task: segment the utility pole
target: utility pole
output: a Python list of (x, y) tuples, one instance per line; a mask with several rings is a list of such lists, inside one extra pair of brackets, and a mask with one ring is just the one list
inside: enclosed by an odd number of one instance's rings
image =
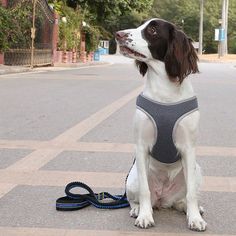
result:
[(199, 43), (198, 54), (201, 55), (202, 55), (203, 43), (203, 18), (204, 4), (204, 0), (200, 0), (200, 17), (199, 32)]
[(220, 51), (219, 56), (221, 57), (225, 56), (226, 53), (227, 55), (227, 42), (228, 20), (228, 12), (229, 0), (222, 0), (222, 12), (221, 25), (221, 29), (223, 34), (223, 38), (220, 42)]
[(228, 37), (227, 39), (228, 31), (228, 18), (229, 4), (229, 0), (226, 0), (225, 13), (225, 53), (227, 56), (228, 52)]

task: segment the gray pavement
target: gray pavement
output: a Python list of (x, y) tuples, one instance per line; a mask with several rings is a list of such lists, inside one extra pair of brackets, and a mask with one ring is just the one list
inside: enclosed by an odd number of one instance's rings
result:
[[(145, 235), (162, 235), (166, 232), (168, 236), (196, 234), (186, 228), (185, 216), (173, 210), (165, 210), (155, 211), (154, 216), (156, 226), (147, 230), (138, 229), (134, 225), (134, 219), (129, 217), (127, 208), (118, 210), (100, 210), (90, 207), (74, 212), (56, 212), (55, 207), (55, 199), (64, 195), (64, 186), (69, 180), (80, 181), (85, 181), (97, 191), (110, 191), (114, 193), (122, 193), (126, 174), (133, 160), (132, 149), (133, 138), (132, 131), (132, 118), (135, 107), (135, 95), (133, 91), (142, 86), (144, 80), (138, 73), (131, 60), (118, 56), (106, 56), (101, 59), (107, 64), (85, 68), (76, 68), (51, 71), (42, 70), (32, 73), (9, 74), (0, 76), (0, 155), (0, 236), (19, 235), (83, 235)], [(236, 203), (236, 125), (235, 121), (236, 113), (235, 99), (236, 89), (236, 67), (231, 63), (200, 63), (201, 74), (190, 76), (198, 96), (201, 112), (200, 136), (198, 142), (198, 161), (202, 167), (205, 178), (205, 183), (200, 196), (200, 201), (206, 210), (204, 217), (208, 223), (207, 235), (236, 235)]]

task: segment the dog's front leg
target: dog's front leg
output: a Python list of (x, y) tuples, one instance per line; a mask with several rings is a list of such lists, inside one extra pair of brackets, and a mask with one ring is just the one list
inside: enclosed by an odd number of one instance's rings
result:
[(192, 230), (200, 231), (204, 231), (206, 228), (206, 223), (203, 219), (199, 211), (199, 209), (197, 195), (201, 177), (201, 173), (200, 168), (197, 164), (196, 161), (195, 148), (193, 147), (189, 147), (183, 152), (182, 157), (182, 162), (184, 170), (185, 179), (186, 183), (187, 191), (186, 199), (187, 203), (187, 213), (188, 227)]
[(148, 150), (144, 146), (139, 144), (140, 145), (136, 145), (136, 161), (138, 177), (139, 189), (139, 206), (140, 204), (139, 214), (135, 222), (135, 225), (140, 227), (143, 228), (147, 228), (154, 225), (153, 215), (152, 217), (153, 212), (151, 204), (151, 199), (149, 187), (148, 182), (148, 165), (149, 159)]

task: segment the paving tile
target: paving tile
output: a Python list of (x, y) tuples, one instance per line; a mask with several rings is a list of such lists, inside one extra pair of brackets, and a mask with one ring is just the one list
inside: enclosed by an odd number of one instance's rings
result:
[[(93, 207), (86, 208), (80, 211), (68, 212), (59, 212), (55, 210), (55, 199), (63, 195), (63, 188), (55, 187), (46, 187), (18, 186), (6, 195), (0, 201), (1, 208), (0, 215), (0, 226), (11, 227), (32, 227), (72, 229), (114, 230), (133, 231), (142, 231), (134, 226), (134, 219), (130, 218), (128, 214), (128, 208), (115, 210), (100, 210)], [(207, 233), (230, 234), (235, 234), (236, 230), (236, 226), (234, 222), (236, 217), (235, 201), (236, 193), (229, 193), (205, 192), (201, 194), (201, 201), (206, 210), (204, 218), (208, 221), (208, 228)], [(162, 210), (160, 211), (155, 211), (154, 216), (156, 223), (155, 227), (146, 231), (148, 232), (162, 232), (185, 233), (191, 232), (186, 229), (185, 215), (172, 210)], [(123, 191), (119, 189), (107, 189), (115, 193)], [(95, 190), (101, 191), (100, 188)], [(222, 219), (225, 222), (222, 224)]]
[(96, 152), (87, 152), (65, 151), (59, 155), (43, 167), (42, 170), (52, 170), (71, 171), (94, 172), (128, 172), (133, 162), (133, 158), (132, 154), (127, 153), (114, 153), (108, 152), (110, 153)]
[(232, 177), (235, 177), (236, 175), (236, 157), (222, 156), (202, 156), (197, 158), (198, 162), (200, 165), (201, 166), (203, 175), (212, 176)]
[[(93, 172), (120, 172), (127, 173), (132, 164), (133, 160), (133, 153), (123, 153), (101, 152), (89, 152), (69, 151), (65, 151), (60, 154), (40, 169), (45, 170), (72, 171)], [(201, 166), (203, 175), (209, 176), (213, 176), (232, 177), (236, 176), (236, 168), (235, 170), (236, 162), (236, 157), (210, 156), (201, 156), (196, 159)]]
[(0, 149), (0, 169), (2, 169), (6, 168), (17, 161), (24, 157), (33, 151), (34, 150), (28, 150), (10, 149)]
[[(205, 81), (200, 78), (192, 81), (196, 92), (198, 96), (199, 104), (201, 114), (200, 125), (200, 129), (198, 141), (200, 145), (218, 146), (225, 146), (232, 147), (236, 145), (236, 131), (235, 120), (236, 109), (235, 102), (236, 86), (226, 82), (225, 84), (219, 83), (220, 84), (211, 82), (214, 77), (213, 77), (204, 82)], [(211, 83), (214, 89), (210, 89), (212, 88), (209, 83)], [(225, 81), (220, 80), (221, 83)], [(218, 74), (222, 77), (221, 73)]]

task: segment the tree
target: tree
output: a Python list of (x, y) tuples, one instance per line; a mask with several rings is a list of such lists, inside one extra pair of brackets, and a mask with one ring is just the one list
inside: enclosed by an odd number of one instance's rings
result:
[(81, 8), (87, 10), (92, 17), (95, 22), (99, 24), (102, 24), (106, 19), (112, 17), (110, 16), (114, 16), (118, 17), (134, 10), (138, 12), (143, 12), (145, 9), (148, 10), (152, 7), (153, 0), (121, 0), (112, 1), (110, 0), (67, 0), (68, 7), (69, 6), (70, 6), (74, 8), (79, 6)]
[(20, 1), (14, 8), (6, 9), (0, 6), (0, 51), (3, 51), (9, 48), (18, 48), (20, 45), (20, 48), (29, 48), (29, 47), (31, 40), (30, 35), (31, 35), (30, 31), (31, 25), (31, 18), (32, 6), (25, 1)]
[[(164, 0), (166, 1), (158, 0), (154, 0), (153, 6), (151, 12), (150, 11), (151, 16), (163, 18), (174, 23), (181, 29), (182, 29), (191, 37), (196, 41), (198, 41), (199, 12), (199, 0)], [(203, 50), (207, 53), (216, 53), (218, 44), (214, 39), (214, 30), (219, 27), (219, 20), (221, 17), (221, 0), (204, 0), (204, 21)], [(228, 31), (228, 38), (229, 52), (234, 53), (236, 52), (236, 31), (235, 27), (236, 23), (236, 0), (229, 0), (229, 8)]]
[(229, 52), (234, 53), (236, 53), (236, 27), (235, 29), (236, 21), (236, 1), (234, 0), (230, 0), (229, 3), (229, 8), (228, 25), (228, 48)]
[(153, 0), (118, 0), (114, 1), (108, 0), (67, 0), (67, 4), (73, 8), (83, 9), (84, 15), (84, 20), (93, 26), (96, 26), (100, 33), (100, 38), (103, 39), (111, 40), (110, 49), (112, 53), (114, 52), (116, 47), (114, 37), (114, 32), (121, 29), (133, 27), (137, 27), (141, 22), (146, 17), (152, 6)]
[(160, 0), (154, 0), (154, 3), (151, 12), (152, 17), (157, 17), (162, 18), (171, 22), (175, 24), (178, 28), (183, 30), (196, 41), (197, 41), (198, 38), (199, 14), (198, 8), (199, 10), (199, 1), (197, 0), (191, 0), (193, 1), (185, 0), (168, 0), (164, 1)]
[(4, 8), (0, 6), (0, 38), (0, 53), (4, 51), (8, 48), (9, 44), (8, 39), (7, 35), (8, 36), (9, 27), (11, 22), (10, 20), (10, 16), (9, 11), (8, 11)]
[(60, 10), (61, 17), (66, 17), (66, 22), (60, 21), (59, 26), (59, 48), (66, 50), (67, 49), (74, 49), (79, 47), (80, 41), (80, 33), (82, 25), (83, 15), (83, 13), (78, 9), (73, 10), (75, 9), (70, 8), (65, 5), (61, 5)]

